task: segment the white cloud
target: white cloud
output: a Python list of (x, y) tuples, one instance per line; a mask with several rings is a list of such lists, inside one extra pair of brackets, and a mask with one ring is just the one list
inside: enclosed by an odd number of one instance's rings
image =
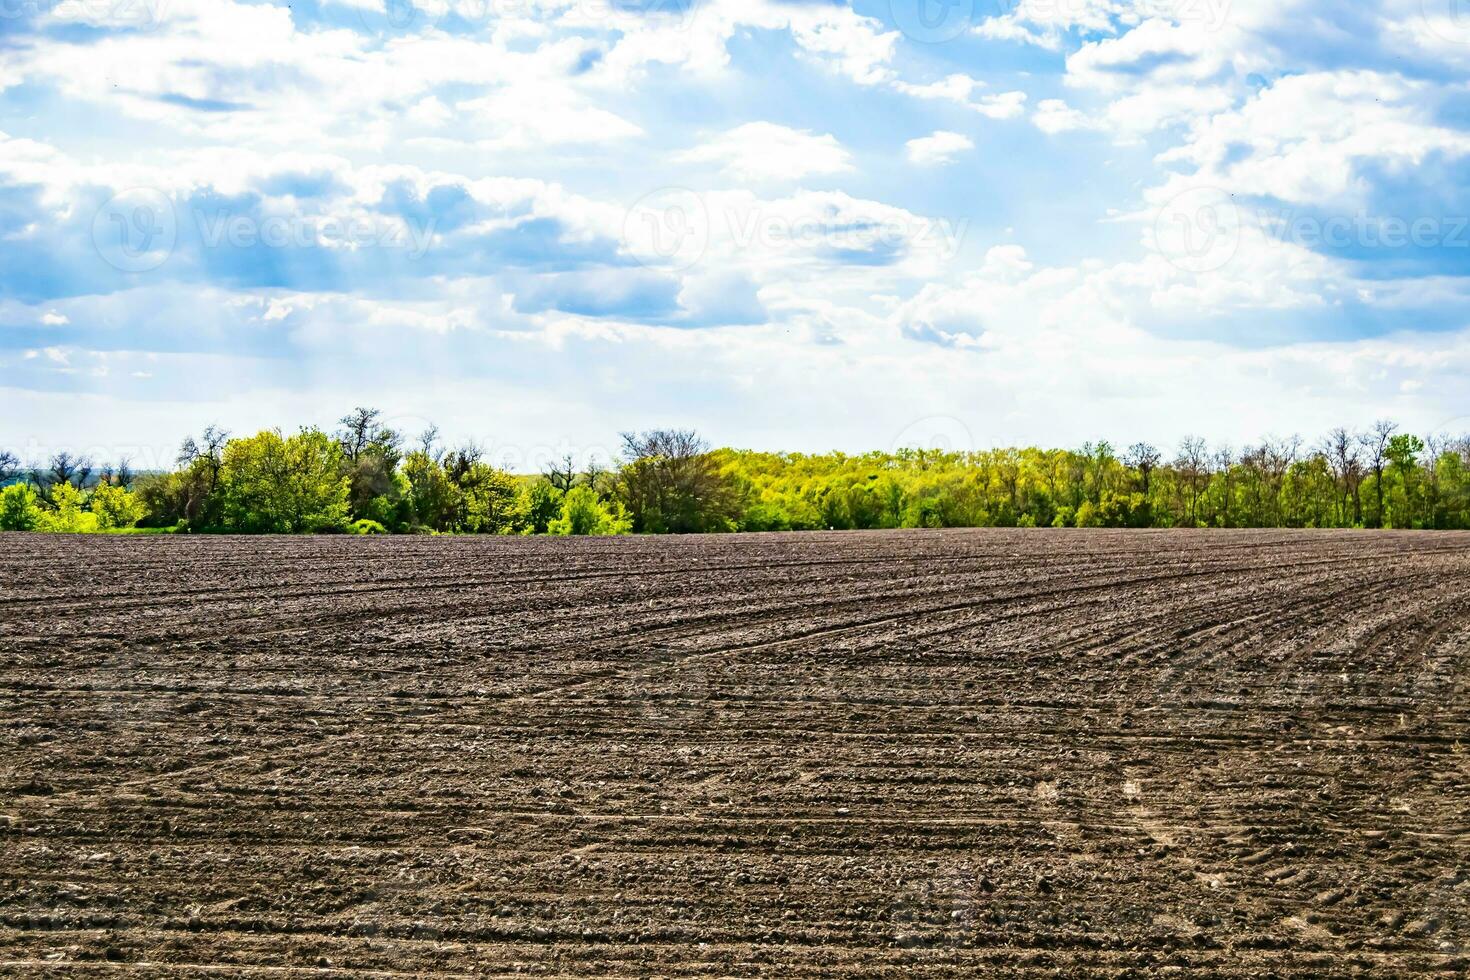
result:
[(974, 148), (974, 142), (962, 134), (948, 131), (937, 131), (929, 136), (913, 139), (906, 143), (907, 155), (910, 162), (923, 166), (932, 166), (952, 163), (955, 157), (960, 153)]
[(991, 96), (986, 96), (971, 105), (974, 110), (992, 119), (1010, 119), (1019, 117), (1024, 111), (1028, 97), (1025, 92), (1014, 91)]
[(1032, 116), (1034, 124), (1045, 133), (1053, 134), (1071, 131), (1098, 128), (1098, 122), (1077, 110), (1070, 107), (1065, 101), (1057, 99), (1048, 99), (1040, 102)]
[(1436, 152), (1454, 158), (1470, 155), (1470, 134), (1436, 122), (1435, 93), (1424, 83), (1372, 71), (1312, 73), (1284, 78), (1232, 111), (1217, 113), (1198, 124), (1185, 143), (1161, 156), (1162, 163), (1194, 165), (1196, 172), (1190, 179), (1239, 193), (1313, 204), (1361, 204), (1369, 188), (1362, 171), (1368, 162), (1404, 174)]
[(767, 122), (755, 122), (740, 126), (707, 140), (701, 145), (679, 154), (676, 159), (682, 162), (719, 164), (727, 175), (742, 181), (798, 181), (809, 176), (845, 173), (853, 169), (850, 154), (833, 136), (816, 134)]
[[(274, 277), (213, 277), (187, 235), (172, 261), (152, 276), (103, 279), (44, 295), (46, 276), (12, 276), (0, 307), (4, 321), (113, 331), (141, 350), (183, 350), (133, 372), (123, 359), (86, 394), (61, 401), (19, 387), (12, 406), (38, 435), (113, 423), (121, 432), (213, 417), (222, 390), (240, 394), (218, 417), (239, 427), (297, 422), (374, 384), (386, 403), (417, 403), (452, 429), (491, 415), (522, 435), (554, 424), (583, 439), (611, 424), (707, 407), (711, 436), (781, 447), (796, 439), (864, 448), (922, 416), (972, 410), (977, 436), (1053, 443), (1115, 433), (1167, 438), (1169, 426), (1249, 432), (1287, 418), (1304, 428), (1394, 413), (1410, 423), (1468, 389), (1470, 282), (1452, 268), (1374, 271), (1284, 240), (1245, 205), (1223, 265), (1192, 272), (1158, 231), (1169, 202), (1194, 189), (1320, 208), (1364, 208), (1397, 186), (1401, 201), (1464, 191), (1452, 177), (1467, 155), (1464, 52), (1451, 19), (1423, 16), (1422, 0), (1378, 0), (1326, 9), (1325, 0), (1233, 0), (1223, 20), (1220, 0), (1017, 0), (979, 26), (980, 40), (931, 51), (841, 4), (758, 0), (703, 0), (688, 15), (572, 0), (493, 4), (424, 0), (425, 19), (394, 32), (379, 0), (343, 0), (327, 22), (278, 1), (144, 0), (161, 15), (153, 30), (58, 32), (13, 47), (0, 70), (0, 90), (22, 82), (67, 111), (41, 130), (21, 112), (0, 119), (11, 133), (47, 133), (56, 146), (0, 135), (0, 181), (18, 191), (1, 244), (65, 277), (99, 265), (85, 211), (121, 187), (156, 188), (180, 203), (198, 196), (256, 201), (263, 214), (383, 221), (387, 209), (439, 222), (426, 262), (367, 265), (343, 279), (310, 276), (323, 253), (271, 255)], [(628, 203), (668, 184), (690, 185), (704, 215), (697, 259), (685, 269), (629, 223)], [(999, 131), (981, 195), (958, 169), (915, 177), (907, 166), (856, 168), (855, 156), (902, 142), (912, 164), (938, 167), (971, 150), (976, 120), (1026, 118), (1045, 133), (1100, 132), (1035, 148), (1036, 134)], [(96, 352), (33, 340), (5, 362), (17, 372), (91, 370)], [(1034, 58), (1026, 73), (970, 57), (988, 38), (1036, 44), (1067, 56)], [(1305, 344), (1306, 325), (1343, 337), (1342, 323), (1420, 326), (1425, 332)], [(971, 241), (965, 217), (988, 220), (998, 199), (1025, 241)], [(787, 120), (833, 119), (807, 130), (758, 121), (776, 89), (795, 100)], [(690, 147), (691, 111), (713, 129), (707, 144)], [(834, 406), (826, 385), (872, 396)], [(853, 192), (796, 189), (791, 183), (837, 183)], [(487, 414), (483, 378), (504, 398)], [(298, 356), (256, 364), (261, 347)], [(808, 420), (804, 434), (789, 435), (791, 412)], [(297, 383), (271, 373), (299, 363)], [(1104, 138), (1126, 148), (1099, 156)]]
[(983, 82), (962, 73), (956, 73), (936, 82), (924, 84), (916, 84), (894, 79), (891, 86), (897, 91), (915, 98), (948, 101), (964, 106), (989, 118), (1000, 120), (1015, 118), (1022, 114), (1028, 97), (1023, 91), (1012, 91), (975, 98), (975, 91), (985, 86)]

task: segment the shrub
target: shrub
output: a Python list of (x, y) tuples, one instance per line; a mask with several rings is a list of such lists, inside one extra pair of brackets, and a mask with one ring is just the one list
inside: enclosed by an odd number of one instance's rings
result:
[(0, 531), (31, 531), (37, 529), (40, 524), (42, 515), (36, 504), (35, 492), (27, 485), (17, 484), (0, 491)]
[(550, 526), (559, 516), (562, 505), (562, 494), (546, 480), (538, 479), (522, 491), (518, 504), (521, 514), (521, 520), (528, 534), (547, 534)]
[(380, 523), (376, 521), (368, 519), (361, 519), (351, 524), (351, 532), (356, 535), (383, 535), (388, 533), (385, 527)]
[(469, 467), (459, 482), (462, 515), (458, 525), (459, 530), (477, 534), (510, 534), (519, 531), (522, 511), (519, 507), (518, 488), (514, 478), (507, 473), (483, 463), (476, 462)]
[(594, 491), (587, 487), (576, 487), (566, 493), (563, 501), (562, 514), (549, 525), (549, 534), (566, 536), (600, 536), (629, 534), (632, 522), (620, 504), (604, 505)]
[(71, 534), (95, 532), (99, 526), (95, 515), (82, 511), (82, 492), (68, 482), (59, 482), (51, 487), (51, 497), (55, 510), (42, 513), (39, 529), (51, 533), (66, 533)]
[(100, 530), (115, 530), (131, 528), (144, 516), (144, 508), (142, 502), (126, 489), (102, 482), (93, 490), (90, 500), (90, 507)]

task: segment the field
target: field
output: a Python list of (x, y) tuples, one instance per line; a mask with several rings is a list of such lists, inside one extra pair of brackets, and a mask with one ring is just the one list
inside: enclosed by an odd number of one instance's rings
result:
[(664, 539), (0, 538), (0, 973), (21, 976), (724, 976), (1189, 975), (1457, 974), (1470, 963), (1470, 535), (1428, 534), (975, 531)]

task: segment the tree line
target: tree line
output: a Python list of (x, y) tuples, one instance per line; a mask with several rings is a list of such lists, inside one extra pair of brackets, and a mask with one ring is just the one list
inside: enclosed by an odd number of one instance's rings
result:
[(912, 449), (854, 455), (777, 453), (712, 448), (692, 430), (664, 430), (624, 434), (621, 458), (579, 468), (569, 456), (536, 475), (516, 475), (492, 465), (475, 445), (447, 447), (433, 428), (410, 439), (384, 425), (380, 411), (361, 407), (343, 418), (333, 433), (310, 427), (290, 435), (272, 429), (238, 439), (216, 426), (183, 443), (173, 472), (136, 474), (126, 462), (97, 471), (88, 460), (61, 452), (43, 464), (22, 466), (14, 454), (0, 452), (0, 530), (261, 533), (406, 533), (600, 535), (835, 529), (978, 527), (1115, 527), (1470, 528), (1470, 437), (1417, 437), (1384, 420), (1358, 433), (1339, 427), (1311, 446), (1298, 437), (1265, 440), (1238, 450), (1187, 437), (1172, 453), (1142, 442), (1120, 451), (1104, 440), (1074, 449), (1007, 448), (958, 452)]

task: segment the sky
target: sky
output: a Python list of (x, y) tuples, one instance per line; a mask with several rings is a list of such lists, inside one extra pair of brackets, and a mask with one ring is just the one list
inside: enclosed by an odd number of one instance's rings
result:
[(1393, 418), (1420, 434), (1470, 430), (1470, 0), (313, 0), (0, 0), (0, 445), (33, 460), (60, 449), (166, 466), (182, 437), (214, 422), (238, 432), (332, 422), (355, 405), (374, 405), (408, 434), (432, 424), (519, 470), (561, 453), (612, 456), (620, 430), (693, 426), (717, 445), (800, 451), (1151, 441), (1168, 448), (1192, 433), (1231, 444)]

